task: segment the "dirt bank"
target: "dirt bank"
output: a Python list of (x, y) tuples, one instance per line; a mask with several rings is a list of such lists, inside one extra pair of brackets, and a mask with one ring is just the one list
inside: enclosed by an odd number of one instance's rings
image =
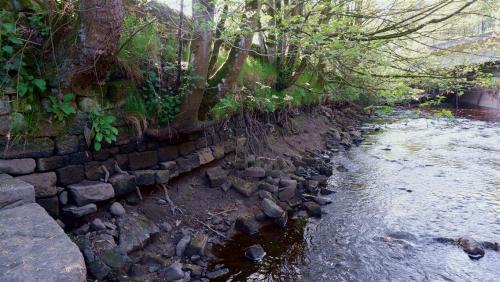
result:
[[(237, 232), (254, 233), (261, 227), (271, 224), (285, 226), (290, 218), (313, 216), (321, 217), (321, 205), (326, 203), (319, 195), (328, 193), (326, 181), (332, 169), (329, 165), (329, 154), (338, 150), (343, 150), (360, 141), (361, 135), (356, 128), (365, 117), (360, 110), (350, 107), (338, 108), (323, 106), (307, 111), (290, 114), (282, 124), (261, 123), (266, 127), (267, 136), (266, 147), (253, 155), (249, 149), (259, 147), (250, 143), (257, 141), (243, 136), (237, 138), (236, 152), (222, 159), (184, 175), (168, 184), (168, 197), (177, 209), (172, 213), (172, 206), (166, 199), (165, 190), (160, 187), (141, 187), (142, 200), (135, 194), (120, 201), (128, 214), (143, 216), (160, 228), (158, 232), (149, 232), (153, 237), (130, 255), (122, 254), (122, 259), (126, 261), (111, 271), (105, 280), (120, 280), (127, 277), (140, 281), (157, 281), (181, 279), (185, 281), (202, 281), (223, 277), (226, 271), (225, 266), (221, 265), (209, 270), (209, 263), (213, 256), (210, 252), (214, 245), (221, 244)], [(119, 226), (123, 223), (103, 209), (96, 216)], [(98, 247), (93, 250), (99, 254)]]

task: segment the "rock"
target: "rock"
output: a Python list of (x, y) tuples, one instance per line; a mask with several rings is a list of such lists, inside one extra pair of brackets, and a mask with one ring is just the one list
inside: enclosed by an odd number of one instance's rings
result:
[(262, 190), (272, 193), (277, 193), (279, 189), (278, 186), (263, 182), (264, 183), (260, 183), (258, 187), (261, 191)]
[(245, 176), (251, 178), (262, 178), (266, 176), (266, 172), (263, 168), (259, 167), (250, 167), (245, 169)]
[(108, 266), (112, 269), (116, 270), (120, 270), (126, 267), (130, 262), (130, 260), (126, 253), (122, 250), (118, 248), (114, 248), (109, 250), (105, 250), (100, 256), (101, 260)]
[(0, 99), (0, 115), (5, 115), (9, 114), (11, 109), (10, 104), (8, 97), (9, 96), (2, 96)]
[(141, 201), (137, 194), (135, 193), (128, 195), (126, 199), (126, 203), (129, 205), (134, 206), (138, 205)]
[(79, 141), (77, 136), (68, 135), (57, 138), (55, 145), (56, 153), (56, 154), (61, 155), (63, 155), (73, 153), (78, 151), (79, 147)]
[(183, 173), (188, 172), (195, 168), (199, 167), (199, 159), (197, 155), (195, 154), (191, 154), (193, 155), (188, 155), (187, 157), (179, 158), (176, 160), (179, 173)]
[(54, 172), (50, 172), (46, 173), (38, 173), (17, 177), (19, 179), (25, 182), (29, 183), (33, 185), (35, 190), (35, 197), (39, 198), (40, 197), (50, 197), (56, 195), (56, 187), (57, 177)]
[(160, 162), (171, 161), (175, 160), (179, 155), (178, 149), (177, 146), (166, 146), (164, 147), (163, 147), (158, 150), (158, 154), (159, 160)]
[(51, 196), (53, 197), (45, 198), (37, 198), (36, 201), (39, 205), (43, 207), (49, 214), (50, 215), (55, 218), (59, 217), (59, 201), (57, 196)]
[(182, 143), (178, 148), (180, 155), (185, 157), (189, 155), (195, 151), (196, 147), (196, 146), (195, 142), (191, 141), (190, 142)]
[(95, 161), (91, 162), (85, 163), (84, 167), (85, 171), (85, 178), (89, 180), (93, 180), (95, 181), (99, 180), (105, 176), (104, 170), (102, 168), (102, 163), (100, 162)]
[(113, 198), (115, 196), (112, 184), (102, 182), (94, 181), (88, 181), (86, 180), (80, 183), (71, 185), (67, 187), (73, 199), (78, 206), (82, 206), (91, 203), (99, 202)]
[(86, 281), (86, 266), (82, 255), (75, 244), (70, 240), (58, 224), (37, 204), (33, 203), (0, 211), (0, 228), (2, 235), (0, 239), (0, 249), (2, 253), (0, 261), (0, 281), (57, 281), (80, 282)]
[(212, 147), (213, 154), (215, 159), (221, 159), (225, 156), (224, 147), (222, 144), (217, 144), (213, 146)]
[(150, 168), (157, 165), (158, 163), (158, 155), (156, 151), (145, 151), (143, 152), (139, 152), (128, 154), (129, 160), (129, 166), (130, 170), (134, 170), (132, 171)]
[(260, 244), (256, 244), (251, 246), (245, 251), (245, 257), (253, 261), (259, 261), (263, 259), (266, 254), (266, 253)]
[(176, 256), (181, 257), (183, 256), (186, 249), (191, 240), (191, 236), (187, 235), (184, 235), (179, 241), (176, 246)]
[(118, 202), (114, 202), (110, 207), (110, 209), (109, 210), (112, 215), (118, 217), (125, 215), (126, 212), (123, 206)]
[(200, 232), (195, 235), (186, 249), (184, 254), (189, 257), (194, 255), (198, 255), (202, 256), (205, 255), (205, 249), (209, 239), (207, 235), (203, 233)]
[(236, 219), (235, 225), (235, 229), (248, 235), (252, 235), (257, 233), (259, 229), (259, 225), (256, 221), (252, 215), (248, 214), (249, 215), (243, 215)]
[(136, 180), (136, 184), (139, 186), (150, 186), (155, 184), (156, 182), (156, 172), (153, 170), (141, 170), (132, 172), (134, 176), (135, 174)]
[(280, 178), (280, 186), (283, 187), (289, 187), (296, 188), (297, 186), (297, 181), (295, 180), (283, 178)]
[(30, 184), (20, 180), (16, 179), (4, 174), (0, 174), (0, 210), (11, 208), (24, 205), (30, 203), (35, 203), (35, 194), (34, 187)]
[(313, 196), (313, 201), (320, 205), (321, 206), (327, 205), (332, 203), (332, 201), (330, 199), (322, 197), (316, 197), (318, 196), (314, 197)]
[(236, 177), (232, 176), (229, 179), (231, 183), (233, 188), (241, 194), (247, 197), (251, 197), (256, 190), (256, 186), (252, 183)]
[(71, 165), (69, 166), (63, 167), (56, 170), (57, 175), (58, 179), (60, 185), (64, 186), (78, 183), (84, 180), (84, 166), (82, 165)]
[(274, 200), (273, 195), (269, 192), (264, 190), (260, 190), (258, 193), (260, 199), (267, 199), (265, 198), (272, 200)]
[(463, 238), (459, 238), (457, 242), (460, 247), (466, 252), (471, 259), (479, 259), (483, 257), (485, 253), (483, 248), (480, 243), (479, 243), (475, 240), (469, 237), (461, 237)]
[(64, 156), (55, 156), (51, 157), (45, 158), (40, 158), (36, 160), (36, 166), (38, 171), (43, 172), (54, 170), (62, 167), (66, 165), (66, 157)]
[(279, 170), (269, 170), (267, 171), (266, 172), (266, 176), (274, 178), (280, 178), (286, 175), (285, 174), (283, 171)]
[(313, 202), (305, 202), (303, 205), (307, 212), (309, 216), (319, 218), (321, 218), (322, 212), (321, 213), (321, 208), (317, 203)]
[(168, 170), (173, 171), (171, 170), (175, 170), (177, 165), (175, 161), (166, 161), (168, 162), (163, 162), (159, 165), (161, 169)]
[(263, 212), (269, 217), (272, 218), (279, 218), (286, 212), (272, 200), (266, 198), (262, 200), (261, 204)]
[(173, 281), (178, 280), (184, 278), (184, 273), (182, 269), (182, 264), (179, 262), (175, 262), (172, 264), (166, 269), (165, 276), (166, 281)]
[(89, 224), (83, 224), (83, 225), (71, 231), (75, 235), (84, 235), (88, 233), (90, 229), (90, 228)]
[(63, 206), (68, 204), (68, 193), (67, 191), (63, 191), (59, 194), (58, 199), (59, 197), (59, 203)]
[(329, 195), (334, 193), (336, 192), (332, 190), (327, 188), (323, 188), (320, 190), (320, 194), (323, 195)]
[(225, 183), (227, 180), (227, 172), (224, 170), (219, 166), (215, 167), (213, 167), (206, 170), (206, 174), (210, 182), (211, 187), (218, 187)]
[(107, 229), (106, 228), (105, 224), (103, 223), (101, 219), (97, 218), (95, 219), (91, 222), (91, 226), (94, 230), (98, 231), (103, 230)]
[(229, 269), (227, 268), (222, 268), (211, 272), (208, 272), (206, 275), (206, 277), (210, 279), (214, 279), (219, 278), (229, 273)]
[(166, 222), (160, 224), (160, 229), (166, 232), (171, 232), (173, 229), (172, 225)]
[(155, 182), (158, 184), (166, 184), (169, 182), (170, 178), (170, 171), (168, 170), (156, 170), (155, 178)]
[(109, 178), (109, 183), (113, 186), (114, 192), (116, 197), (125, 195), (129, 193), (137, 191), (136, 190), (136, 178), (134, 175), (130, 175), (122, 173), (117, 173), (119, 174), (115, 174)]
[(62, 209), (64, 215), (70, 217), (76, 218), (80, 218), (86, 215), (88, 215), (97, 212), (97, 206), (94, 204), (89, 204), (79, 207), (73, 206), (69, 206)]
[(21, 142), (11, 145), (8, 150), (0, 150), (0, 158), (7, 159), (34, 158), (38, 158), (49, 157), (53, 155), (54, 151), (54, 142), (49, 138), (37, 138), (27, 143)]
[(192, 276), (196, 277), (200, 277), (201, 276), (203, 272), (203, 268), (201, 266), (190, 264), (185, 264), (183, 268), (184, 269), (190, 271)]
[(21, 175), (33, 173), (35, 169), (36, 165), (36, 163), (34, 159), (14, 159), (10, 160), (0, 159), (0, 174), (2, 173), (6, 173), (12, 175)]
[(295, 197), (296, 193), (296, 188), (293, 186), (287, 186), (289, 187), (282, 188), (279, 192), (278, 196), (280, 200), (285, 202), (290, 200)]
[(199, 150), (197, 153), (199, 161), (199, 164), (202, 165), (212, 162), (215, 159), (212, 152), (210, 148), (206, 148)]
[(148, 243), (151, 238), (159, 233), (159, 228), (152, 222), (142, 215), (137, 214), (135, 215), (131, 214), (127, 214), (120, 219), (118, 224), (120, 237), (119, 238), (119, 246), (128, 253), (142, 248)]

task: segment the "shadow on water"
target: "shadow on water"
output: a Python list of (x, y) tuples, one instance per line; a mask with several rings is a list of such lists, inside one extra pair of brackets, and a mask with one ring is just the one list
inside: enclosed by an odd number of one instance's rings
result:
[[(239, 233), (223, 246), (216, 246), (213, 251), (217, 258), (213, 265), (222, 264), (229, 268), (229, 274), (212, 281), (301, 281), (301, 275), (298, 266), (303, 264), (304, 257), (307, 244), (304, 238), (305, 221), (295, 220), (297, 221), (290, 221), (288, 226), (284, 230), (272, 225), (267, 226), (261, 229), (259, 233), (251, 236)], [(264, 259), (259, 262), (252, 262), (244, 257), (244, 253), (247, 248), (254, 244), (261, 244), (267, 253)]]

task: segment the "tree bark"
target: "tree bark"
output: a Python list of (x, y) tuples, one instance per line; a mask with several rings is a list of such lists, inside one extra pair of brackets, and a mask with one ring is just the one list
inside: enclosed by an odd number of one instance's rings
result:
[(124, 9), (122, 0), (80, 0), (80, 27), (77, 40), (77, 49), (74, 58), (66, 64), (61, 74), (61, 79), (63, 88), (77, 93), (96, 82), (104, 78), (115, 59), (119, 46), (124, 16)]
[(173, 127), (178, 130), (198, 127), (199, 122), (198, 115), (201, 103), (206, 87), (210, 50), (212, 38), (212, 30), (206, 27), (213, 21), (214, 13), (214, 5), (212, 0), (193, 0), (193, 33), (194, 39), (191, 44), (190, 64), (195, 75), (194, 86), (192, 92), (181, 97), (181, 102), (180, 111), (173, 123)]
[(208, 83), (211, 87), (217, 87), (217, 91), (212, 91), (206, 95), (203, 101), (203, 111), (202, 116), (204, 116), (215, 103), (218, 97), (222, 97), (227, 93), (233, 89), (239, 75), (248, 56), (249, 51), (251, 47), (255, 29), (257, 28), (259, 19), (258, 0), (245, 0), (245, 13), (253, 13), (251, 17), (246, 19), (245, 30), (244, 34), (238, 36), (233, 45), (226, 60), (223, 64), (214, 74), (209, 80)]
[(214, 42), (210, 60), (209, 65), (209, 75), (210, 77), (213, 73), (217, 62), (220, 49), (224, 41), (222, 37), (222, 29), (224, 29), (225, 23), (227, 16), (228, 10), (228, 6), (229, 5), (225, 4), (219, 21), (216, 27), (215, 36), (215, 40)]

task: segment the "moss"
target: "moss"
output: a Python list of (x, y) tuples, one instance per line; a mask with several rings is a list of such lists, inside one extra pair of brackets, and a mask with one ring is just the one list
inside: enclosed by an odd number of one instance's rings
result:
[(107, 83), (107, 93), (106, 97), (111, 103), (116, 104), (124, 103), (127, 98), (131, 95), (137, 93), (137, 88), (132, 80), (114, 80), (116, 81), (111, 81)]

